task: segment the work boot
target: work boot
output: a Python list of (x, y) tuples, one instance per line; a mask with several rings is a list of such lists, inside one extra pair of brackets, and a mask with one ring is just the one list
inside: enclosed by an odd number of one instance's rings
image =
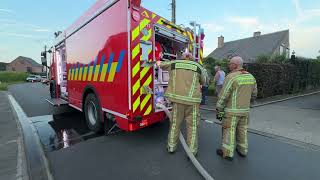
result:
[(170, 154), (174, 154), (175, 152), (175, 148), (172, 148), (168, 147), (166, 148), (168, 153)]
[(232, 161), (233, 159), (233, 157), (224, 156), (223, 151), (221, 149), (217, 149), (216, 151), (217, 155), (218, 155), (225, 159), (229, 161)]
[(237, 152), (239, 156), (244, 158), (248, 155), (241, 153), (236, 147), (236, 152)]

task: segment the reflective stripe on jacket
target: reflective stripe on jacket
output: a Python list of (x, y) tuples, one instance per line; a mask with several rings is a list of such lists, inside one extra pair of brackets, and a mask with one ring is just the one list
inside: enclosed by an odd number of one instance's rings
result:
[(216, 105), (217, 109), (224, 111), (227, 115), (231, 115), (248, 116), (250, 109), (250, 102), (252, 98), (256, 98), (257, 94), (257, 86), (255, 78), (249, 73), (242, 69), (240, 69), (235, 72), (229, 74), (226, 78), (224, 83)]
[(193, 61), (185, 60), (176, 60), (168, 62), (162, 62), (160, 66), (163, 70), (169, 71), (170, 78), (168, 87), (165, 93), (165, 95), (170, 101), (178, 103), (190, 105), (199, 104), (201, 101), (201, 97), (200, 84), (202, 85), (206, 83), (207, 79), (207, 73), (205, 69), (198, 63)]

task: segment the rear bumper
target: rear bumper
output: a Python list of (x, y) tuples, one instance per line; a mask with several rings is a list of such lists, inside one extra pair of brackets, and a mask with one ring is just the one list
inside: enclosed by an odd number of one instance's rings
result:
[(142, 120), (138, 121), (130, 121), (126, 119), (121, 118), (117, 118), (117, 122), (120, 128), (121, 129), (130, 132), (138, 130), (149, 126), (158, 122), (164, 121), (166, 118), (166, 116), (164, 112), (156, 112), (158, 113), (153, 113), (147, 116), (142, 117)]

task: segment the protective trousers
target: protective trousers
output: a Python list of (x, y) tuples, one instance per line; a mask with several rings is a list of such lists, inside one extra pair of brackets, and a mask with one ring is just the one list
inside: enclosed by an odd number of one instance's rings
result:
[[(246, 155), (247, 155), (248, 151), (248, 146), (247, 133), (249, 117), (247, 116), (240, 116), (228, 115), (223, 119), (222, 124), (222, 137), (223, 135), (222, 145), (223, 155), (229, 157), (233, 157), (234, 154), (235, 144), (237, 149), (241, 154)], [(235, 137), (236, 139), (236, 145), (235, 142)]]
[(190, 149), (193, 154), (197, 154), (198, 146), (198, 130), (200, 118), (199, 108), (199, 104), (193, 105), (186, 105), (177, 103), (173, 103), (172, 118), (171, 122), (170, 123), (170, 127), (168, 137), (168, 150), (171, 151), (175, 151), (178, 143), (178, 140), (180, 132), (181, 125), (184, 119), (185, 121), (186, 119), (187, 135), (187, 143)]

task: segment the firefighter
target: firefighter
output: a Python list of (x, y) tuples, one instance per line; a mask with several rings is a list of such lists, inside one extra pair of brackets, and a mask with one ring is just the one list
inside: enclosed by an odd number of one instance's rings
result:
[(217, 149), (217, 154), (225, 159), (232, 161), (233, 159), (234, 151), (235, 147), (237, 152), (241, 157), (247, 156), (248, 150), (247, 130), (248, 126), (250, 106), (251, 101), (255, 99), (257, 95), (257, 86), (255, 78), (248, 72), (243, 69), (243, 61), (241, 57), (238, 56), (231, 59), (228, 65), (231, 72), (226, 78), (221, 91), (219, 95), (216, 107), (217, 107), (217, 118), (222, 120), (222, 149)]
[(157, 65), (164, 70), (169, 71), (170, 77), (168, 87), (165, 93), (165, 97), (173, 103), (172, 115), (168, 137), (167, 151), (170, 153), (174, 153), (177, 147), (181, 124), (182, 124), (183, 120), (186, 120), (187, 132), (187, 143), (192, 153), (195, 155), (197, 154), (198, 146), (198, 128), (200, 119), (199, 108), (201, 100), (201, 94), (200, 85), (206, 84), (207, 78), (207, 73), (205, 69), (197, 62), (193, 61), (193, 57), (191, 53), (183, 53), (182, 58), (184, 60), (177, 60), (166, 62), (157, 61)]

